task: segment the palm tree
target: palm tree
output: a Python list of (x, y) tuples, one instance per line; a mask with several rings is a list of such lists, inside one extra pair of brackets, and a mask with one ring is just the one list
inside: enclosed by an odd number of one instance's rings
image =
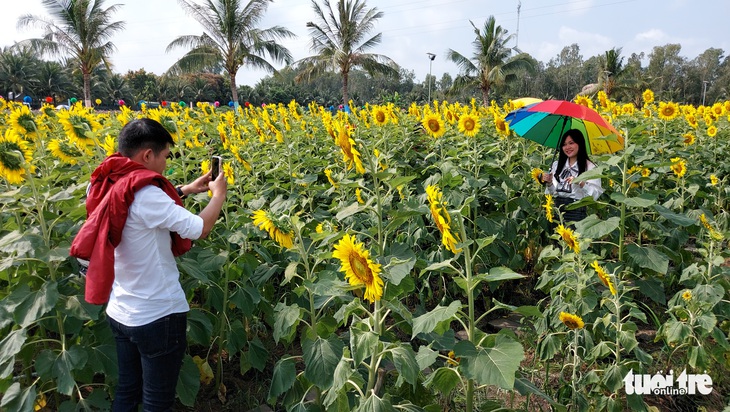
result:
[(235, 77), (238, 71), (243, 65), (275, 73), (275, 68), (265, 59), (266, 55), (275, 61), (289, 64), (292, 60), (290, 51), (276, 41), (296, 36), (287, 29), (279, 26), (263, 29), (258, 27), (268, 6), (274, 0), (250, 0), (245, 6), (241, 0), (204, 0), (204, 6), (189, 0), (178, 0), (183, 9), (202, 25), (204, 31), (203, 35), (186, 35), (178, 37), (167, 46), (168, 52), (180, 46), (192, 49), (173, 65), (171, 72), (192, 72), (222, 64), (230, 79), (232, 99), (237, 104), (238, 96)]
[(623, 62), (624, 58), (621, 54), (622, 48), (613, 48), (613, 49), (606, 51), (602, 60), (603, 66), (603, 72), (598, 76), (603, 78), (603, 89), (609, 99), (617, 87), (620, 87), (618, 83), (624, 73), (625, 69)]
[(20, 98), (37, 84), (36, 80), (39, 62), (36, 56), (26, 47), (16, 47), (4, 48), (0, 53), (0, 88), (14, 93), (14, 99)]
[(35, 88), (36, 93), (38, 98), (42, 98), (46, 96), (52, 97), (54, 105), (58, 98), (67, 96), (73, 87), (71, 79), (70, 72), (58, 62), (50, 61), (45, 61), (40, 64), (37, 76), (38, 84)]
[(112, 16), (121, 5), (116, 4), (104, 9), (104, 0), (43, 0), (44, 5), (53, 18), (49, 19), (28, 14), (20, 17), (17, 24), (18, 29), (30, 26), (42, 28), (45, 33), (43, 38), (26, 40), (20, 43), (27, 43), (44, 53), (48, 53), (52, 55), (68, 54), (76, 61), (77, 67), (82, 71), (83, 80), (84, 102), (87, 107), (91, 107), (91, 91), (90, 80), (92, 70), (102, 62), (109, 70), (111, 66), (108, 59), (111, 54), (117, 48), (109, 40), (116, 32), (124, 29), (124, 22), (119, 21), (111, 22)]
[[(497, 25), (494, 16), (490, 16), (485, 23), (482, 31), (470, 21), (476, 35), (476, 39), (472, 42), (474, 49), (474, 56), (470, 59), (451, 49), (447, 50), (447, 59), (455, 63), (462, 72), (454, 81), (452, 88), (455, 92), (470, 87), (477, 87), (482, 91), (483, 103), (486, 107), (489, 103), (489, 92), (493, 86), (500, 85), (514, 77), (515, 70), (522, 68), (531, 71), (535, 70), (528, 54), (519, 52), (519, 50), (506, 46), (515, 35), (508, 35), (508, 31)], [(514, 50), (517, 54), (512, 56)]]
[(319, 75), (327, 71), (333, 71), (339, 73), (342, 78), (343, 92), (343, 104), (348, 104), (348, 83), (350, 70), (354, 68), (362, 68), (370, 74), (378, 73), (394, 76), (398, 75), (397, 65), (387, 56), (365, 52), (381, 42), (381, 33), (366, 39), (367, 34), (374, 28), (375, 22), (384, 15), (375, 8), (367, 9), (365, 0), (337, 0), (336, 11), (332, 6), (332, 0), (325, 0), (326, 11), (313, 0), (312, 5), (319, 22), (307, 22), (312, 38), (311, 50), (318, 54), (308, 57), (298, 61), (304, 69), (298, 79), (309, 78), (313, 75)]

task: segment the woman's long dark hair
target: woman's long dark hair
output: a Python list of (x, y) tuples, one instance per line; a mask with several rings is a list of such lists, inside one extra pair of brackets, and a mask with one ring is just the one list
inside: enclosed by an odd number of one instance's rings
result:
[(560, 182), (560, 176), (563, 170), (564, 166), (567, 162), (568, 158), (563, 151), (562, 146), (569, 135), (575, 143), (579, 146), (577, 157), (579, 175), (587, 170), (587, 165), (590, 160), (587, 153), (585, 138), (582, 132), (577, 129), (570, 129), (564, 133), (560, 141), (558, 148), (559, 153), (557, 167), (554, 176)]

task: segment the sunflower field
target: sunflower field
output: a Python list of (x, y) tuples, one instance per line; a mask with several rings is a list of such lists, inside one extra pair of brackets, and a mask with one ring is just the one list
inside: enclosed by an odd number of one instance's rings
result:
[[(598, 166), (580, 178), (601, 178), (605, 193), (597, 200), (583, 199), (590, 216), (570, 227), (535, 178), (550, 165), (555, 151), (514, 135), (504, 119), (515, 103), (480, 105), (439, 102), (421, 106), (367, 105), (346, 112), (295, 103), (220, 109), (208, 104), (101, 112), (76, 104), (68, 110), (30, 110), (24, 105), (0, 100), (0, 370), (0, 408), (8, 411), (109, 409), (117, 375), (115, 345), (102, 307), (84, 302), (84, 278), (77, 260), (69, 257), (70, 243), (86, 217), (84, 202), (89, 175), (105, 157), (115, 152), (118, 130), (133, 118), (148, 117), (163, 123), (177, 141), (165, 175), (175, 184), (188, 183), (208, 170), (210, 154), (223, 156), (229, 196), (214, 231), (178, 260), (183, 288), (189, 298), (188, 348), (178, 385), (179, 409), (246, 410), (265, 404), (277, 411), (339, 411), (610, 410), (722, 410), (730, 384), (730, 268), (728, 199), (730, 195), (730, 101), (697, 107), (656, 100), (647, 89), (642, 107), (614, 102), (601, 93), (594, 99), (579, 97), (575, 102), (595, 108), (625, 136), (625, 150), (591, 158)], [(652, 375), (672, 370), (711, 376), (712, 394), (643, 395), (627, 393), (624, 379), (629, 373)], [(186, 207), (197, 213), (208, 203), (206, 193), (185, 198)], [(514, 319), (514, 328), (494, 328), (494, 319)]]

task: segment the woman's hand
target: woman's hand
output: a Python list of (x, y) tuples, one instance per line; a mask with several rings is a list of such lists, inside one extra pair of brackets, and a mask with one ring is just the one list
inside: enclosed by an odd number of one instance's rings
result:
[(541, 181), (544, 183), (552, 183), (553, 177), (553, 175), (548, 173), (542, 173), (541, 177)]

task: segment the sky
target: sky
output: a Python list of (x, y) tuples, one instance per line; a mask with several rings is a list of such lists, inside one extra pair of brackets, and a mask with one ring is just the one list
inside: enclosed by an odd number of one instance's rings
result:
[[(417, 82), (422, 82), (429, 72), (438, 79), (447, 71), (454, 78), (459, 72), (459, 68), (444, 58), (448, 49), (452, 49), (468, 57), (472, 57), (475, 34), (470, 20), (481, 30), (488, 16), (493, 15), (497, 24), (515, 35), (514, 45), (540, 61), (547, 62), (558, 55), (564, 47), (577, 43), (584, 60), (614, 48), (622, 48), (621, 55), (627, 57), (634, 53), (650, 54), (654, 47), (675, 44), (681, 44), (680, 55), (691, 60), (709, 48), (723, 49), (726, 57), (730, 50), (729, 21), (730, 1), (726, 0), (367, 0), (368, 7), (374, 7), (384, 13), (371, 34), (382, 33), (382, 42), (370, 51), (388, 56), (405, 69), (413, 71)], [(141, 69), (161, 75), (186, 52), (182, 48), (166, 53), (167, 44), (180, 35), (202, 35), (202, 27), (181, 9), (177, 0), (105, 0), (104, 5), (122, 4), (113, 19), (126, 22), (125, 30), (111, 38), (117, 49), (111, 59), (114, 71), (118, 73)], [(269, 7), (260, 27), (285, 26), (299, 37), (281, 42), (297, 60), (312, 55), (306, 22), (316, 21), (310, 0), (275, 0)], [(18, 31), (16, 24), (19, 16), (27, 14), (48, 17), (41, 0), (1, 0), (5, 23), (0, 25), (0, 48), (21, 40), (40, 36), (42, 32), (29, 28)], [(237, 84), (253, 86), (268, 73), (243, 67), (237, 75)], [(426, 53), (436, 54), (435, 60), (430, 61)], [(273, 64), (278, 69), (284, 64)]]

